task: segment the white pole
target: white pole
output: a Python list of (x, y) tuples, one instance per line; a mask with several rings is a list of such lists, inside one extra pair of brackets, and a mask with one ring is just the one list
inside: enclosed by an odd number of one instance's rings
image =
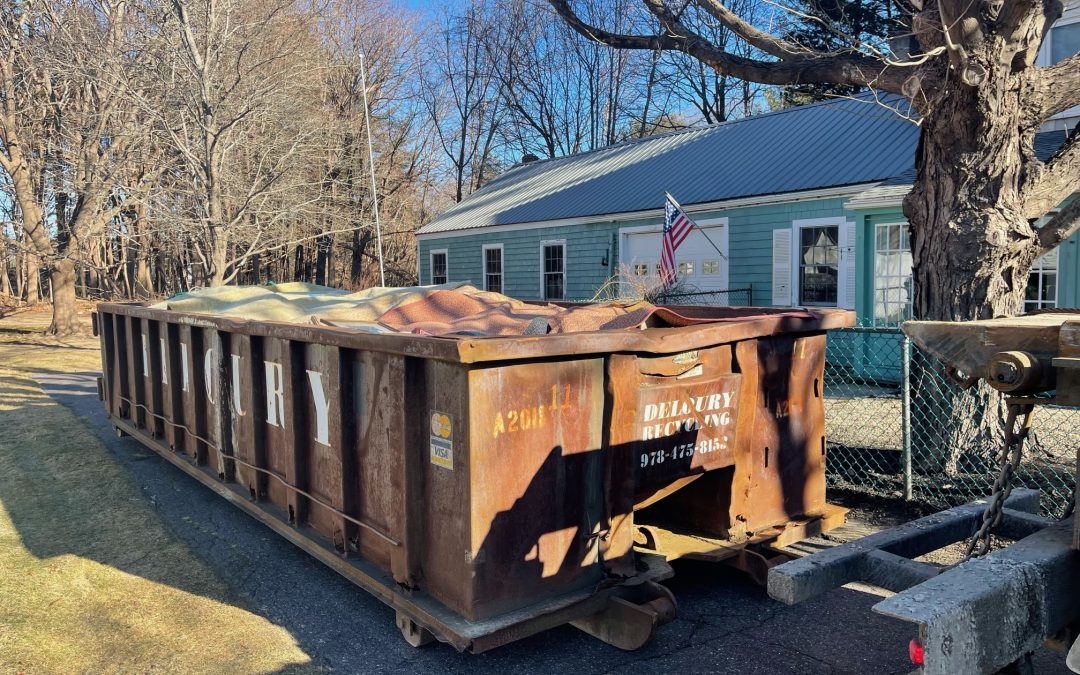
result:
[(376, 180), (374, 170), (372, 141), (365, 71), (363, 51), (360, 55), (360, 69), (361, 85), (363, 92), (364, 110), (369, 162), (369, 171), (371, 179), (372, 199), (377, 238), (377, 250), (380, 278), (380, 285), (386, 287), (383, 257), (383, 249), (381, 235), (381, 228), (379, 219), (378, 200), (376, 189)]

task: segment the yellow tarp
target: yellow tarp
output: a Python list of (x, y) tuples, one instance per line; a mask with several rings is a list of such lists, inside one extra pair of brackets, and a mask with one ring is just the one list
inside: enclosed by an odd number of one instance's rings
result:
[[(329, 325), (379, 333), (391, 332), (448, 336), (506, 336), (585, 332), (599, 330), (639, 330), (649, 327), (682, 326), (715, 321), (740, 321), (746, 318), (743, 314), (722, 310), (701, 311), (682, 308), (678, 312), (645, 302), (613, 303), (567, 307), (542, 303), (528, 303), (497, 293), (483, 291), (464, 283), (398, 288), (378, 287), (352, 293), (342, 290), (302, 283), (285, 283), (260, 287), (224, 287), (191, 291), (158, 304), (153, 308), (253, 320)], [(805, 313), (798, 313), (799, 318), (813, 318)]]
[(342, 325), (359, 329), (386, 333), (388, 329), (378, 324), (377, 319), (386, 312), (399, 306), (427, 298), (436, 291), (455, 290), (469, 294), (490, 295), (467, 284), (459, 283), (412, 287), (375, 287), (356, 292), (300, 282), (290, 282), (266, 286), (234, 286), (200, 289), (178, 295), (152, 306), (156, 309), (165, 309), (189, 313), (201, 313), (255, 320)]

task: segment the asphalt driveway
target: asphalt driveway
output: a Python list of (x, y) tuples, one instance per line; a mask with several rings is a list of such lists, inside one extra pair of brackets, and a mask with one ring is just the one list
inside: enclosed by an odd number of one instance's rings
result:
[[(52, 397), (72, 410), (87, 426), (71, 432), (98, 434), (179, 538), (214, 568), (232, 591), (231, 602), (288, 630), (318, 668), (344, 673), (377, 672), (515, 672), (602, 673), (631, 670), (639, 672), (788, 673), (908, 673), (912, 668), (907, 658), (907, 644), (913, 633), (907, 625), (870, 612), (877, 596), (843, 588), (800, 606), (786, 607), (769, 599), (765, 592), (736, 572), (703, 564), (676, 564), (676, 577), (668, 583), (680, 603), (678, 619), (661, 628), (650, 643), (637, 652), (623, 652), (565, 626), (480, 655), (460, 654), (440, 643), (416, 650), (404, 642), (394, 624), (394, 612), (131, 439), (115, 437), (95, 394), (94, 373), (64, 374), (40, 374), (38, 381)], [(1036, 670), (1041, 673), (1067, 673), (1062, 656), (1043, 649), (1037, 657)]]

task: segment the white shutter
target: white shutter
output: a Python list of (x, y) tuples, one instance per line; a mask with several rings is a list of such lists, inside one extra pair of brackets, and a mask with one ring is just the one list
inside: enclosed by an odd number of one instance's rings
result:
[(790, 228), (772, 230), (772, 306), (792, 306), (792, 232)]
[(839, 233), (840, 252), (838, 268), (838, 306), (847, 309), (855, 309), (857, 280), (856, 260), (857, 256), (856, 237), (856, 223), (849, 221), (844, 221), (840, 224)]

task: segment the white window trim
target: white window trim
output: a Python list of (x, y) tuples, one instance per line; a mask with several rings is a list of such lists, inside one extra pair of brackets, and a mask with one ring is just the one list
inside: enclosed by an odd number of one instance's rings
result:
[(554, 301), (567, 301), (567, 264), (568, 260), (567, 239), (554, 239), (552, 240), (541, 240), (539, 248), (540, 264), (540, 290), (539, 297), (543, 300), (547, 302), (544, 265), (545, 261), (544, 250), (546, 246), (553, 245), (562, 245), (563, 249), (563, 297)]
[[(721, 277), (724, 289), (730, 289), (730, 261), (731, 257), (729, 243), (729, 217), (714, 217), (710, 218), (693, 219), (695, 224), (702, 229), (707, 227), (720, 230), (721, 236), (718, 242), (714, 236), (714, 241), (721, 249), (725, 258)], [(619, 229), (619, 258), (617, 266), (620, 271), (620, 277), (629, 238), (631, 234), (652, 233), (659, 233), (663, 231), (663, 222), (657, 224), (638, 226), (623, 227)], [(659, 251), (656, 258), (659, 259)]]
[(482, 289), (487, 292), (487, 283), (486, 252), (489, 250), (500, 250), (500, 270), (499, 274), (500, 280), (500, 289), (498, 292), (505, 294), (506, 287), (505, 282), (505, 257), (503, 243), (482, 245), (481, 261)]
[(434, 268), (433, 261), (436, 254), (444, 254), (446, 261), (446, 282), (449, 282), (450, 278), (449, 271), (449, 260), (448, 249), (443, 248), (441, 249), (433, 249), (429, 250), (429, 284), (434, 284)]
[[(832, 217), (792, 220), (791, 282), (792, 296), (791, 300), (794, 306), (801, 306), (801, 288), (799, 283), (801, 263), (800, 255), (801, 230), (805, 228), (831, 226), (837, 226), (838, 259), (837, 298), (836, 303), (831, 305), (813, 305), (813, 307), (840, 307), (841, 295), (843, 291), (843, 284), (839, 277), (840, 268), (843, 264), (842, 259), (845, 242), (841, 242), (845, 226), (855, 226), (855, 222), (842, 217)], [(857, 256), (857, 247), (852, 244), (852, 248)], [(857, 259), (854, 267), (857, 275)]]
[[(1045, 268), (1044, 259), (1046, 254), (1036, 259), (1037, 269), (1033, 263), (1031, 272), (1038, 274), (1041, 282), (1043, 276), (1048, 273), (1052, 273), (1055, 275), (1054, 296), (1052, 299), (1045, 299), (1039, 298), (1035, 303), (1037, 309), (1043, 309), (1047, 303), (1052, 302), (1054, 307), (1058, 306), (1060, 274), (1060, 250), (1059, 250), (1057, 266), (1052, 269)], [(1023, 303), (1025, 308), (1030, 303), (1025, 299)], [(1041, 283), (1037, 290), (1041, 293)]]

